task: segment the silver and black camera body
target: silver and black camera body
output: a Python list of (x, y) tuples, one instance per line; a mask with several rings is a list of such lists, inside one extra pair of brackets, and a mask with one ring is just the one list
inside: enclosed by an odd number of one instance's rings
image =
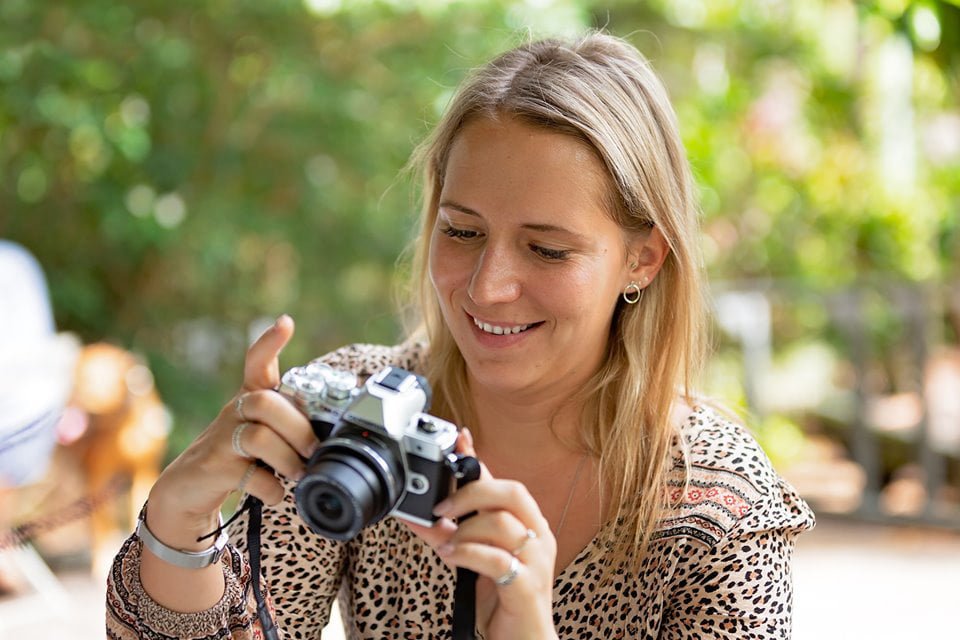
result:
[(458, 432), (452, 423), (426, 413), (430, 400), (430, 389), (426, 379), (399, 368), (389, 367), (372, 376), (359, 388), (355, 374), (314, 362), (288, 370), (283, 376), (280, 391), (308, 417), (320, 442), (318, 449), (307, 462), (305, 474), (296, 487), (295, 498), (300, 515), (313, 531), (332, 539), (349, 540), (365, 527), (391, 514), (428, 527), (437, 519), (432, 512), (435, 505), (449, 494), (453, 478), (462, 476), (458, 469), (462, 459), (454, 453)]

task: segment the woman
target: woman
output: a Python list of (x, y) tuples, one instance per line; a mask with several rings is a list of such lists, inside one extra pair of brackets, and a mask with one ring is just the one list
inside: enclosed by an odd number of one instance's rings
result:
[[(343, 544), (307, 532), (290, 495), (316, 442), (305, 418), (277, 393), (279, 353), (294, 331), (292, 321), (284, 316), (248, 350), (242, 392), (162, 475), (149, 497), (142, 526), (118, 554), (108, 591), (108, 629), (118, 638), (157, 633), (183, 637), (256, 637), (241, 525), (220, 561), (199, 569), (176, 566), (143, 546), (142, 537), (160, 540), (162, 549), (201, 552), (211, 545), (196, 538), (216, 528), (220, 504), (238, 486), (274, 507), (264, 514), (263, 573), (278, 623), (288, 637), (318, 637), (337, 595), (349, 638), (448, 637), (455, 566), (477, 571), (477, 634), (492, 638), (693, 637), (780, 638), (790, 634), (790, 558), (796, 534), (814, 524), (811, 511), (777, 475), (749, 433), (698, 401), (691, 391), (703, 354), (704, 319), (694, 188), (667, 95), (649, 66), (632, 47), (608, 35), (592, 34), (574, 43), (548, 41), (526, 44), (499, 57), (470, 77), (417, 157), (426, 177), (425, 203), (415, 262), (423, 327), (397, 348), (355, 344), (328, 355), (324, 362), (367, 376), (390, 364), (426, 374), (434, 390), (433, 413), (464, 426), (458, 448), (484, 461), (483, 477), (436, 506), (441, 520), (431, 529), (387, 518)], [(250, 463), (259, 458), (279, 475)]]

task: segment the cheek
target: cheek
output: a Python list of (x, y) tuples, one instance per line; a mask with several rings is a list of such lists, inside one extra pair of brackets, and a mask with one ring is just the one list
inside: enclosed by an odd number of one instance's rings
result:
[(444, 238), (438, 238), (435, 234), (432, 240), (429, 255), (429, 274), (435, 290), (443, 305), (444, 299), (456, 286), (461, 278), (460, 273), (463, 269), (461, 264), (463, 260), (458, 260), (456, 252), (452, 250), (443, 242)]
[[(611, 320), (619, 292), (619, 288), (613, 286), (614, 275), (585, 266), (567, 274), (564, 279), (566, 294), (558, 297), (554, 292), (554, 299), (566, 306), (569, 317), (590, 325), (608, 325)], [(598, 272), (606, 274), (598, 278)]]

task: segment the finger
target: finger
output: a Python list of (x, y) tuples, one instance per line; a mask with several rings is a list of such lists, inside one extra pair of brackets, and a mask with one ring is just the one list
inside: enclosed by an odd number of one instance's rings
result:
[[(438, 554), (448, 563), (471, 570), (494, 581), (506, 575), (510, 569), (514, 557), (508, 552), (498, 547), (476, 543), (445, 544), (438, 550)], [(525, 565), (521, 562), (518, 566), (518, 573), (509, 585), (497, 586), (502, 589), (529, 586), (532, 571), (529, 566)]]
[(451, 541), (455, 543), (473, 542), (496, 546), (511, 552), (520, 547), (523, 542), (527, 540), (527, 527), (509, 512), (503, 511), (492, 511), (482, 513), (460, 523)]
[(528, 528), (533, 529), (539, 536), (549, 532), (549, 526), (542, 515), (536, 502), (522, 483), (512, 480), (483, 479), (466, 485), (449, 497), (435, 506), (434, 515), (456, 518), (474, 511), (503, 510), (510, 512)]
[(468, 427), (463, 427), (460, 432), (455, 447), (456, 452), (468, 456), (476, 456), (476, 455), (472, 433)]
[[(269, 505), (273, 505), (277, 504), (283, 500), (285, 494), (284, 489), (282, 484), (270, 470), (263, 467), (257, 466), (245, 484), (243, 488), (245, 492), (258, 498), (265, 504)], [(237, 484), (239, 485), (242, 476), (238, 478)], [(244, 473), (246, 473), (246, 467), (244, 467)]]
[[(460, 432), (455, 447), (456, 452), (466, 456), (477, 457), (474, 445), (474, 441), (472, 433), (468, 427), (463, 427)], [(493, 477), (486, 466), (482, 462), (480, 464), (481, 470), (480, 479), (492, 479)]]
[(431, 547), (435, 550), (450, 541), (453, 535), (457, 530), (457, 525), (447, 518), (441, 518), (434, 523), (432, 527), (428, 527), (401, 519), (405, 524), (416, 535), (422, 539)]
[(308, 419), (290, 402), (280, 394), (272, 390), (260, 390), (243, 393), (243, 418), (249, 422), (257, 422), (268, 425), (302, 457), (309, 458), (316, 449), (319, 443), (311, 427)]
[(278, 387), (280, 382), (279, 369), (279, 355), (294, 333), (294, 322), (288, 315), (284, 314), (277, 318), (274, 324), (259, 337), (248, 350), (245, 362), (243, 388), (248, 391), (260, 389), (272, 389)]
[(244, 452), (255, 458), (262, 460), (273, 469), (281, 475), (292, 480), (298, 480), (303, 476), (304, 464), (298, 453), (290, 447), (286, 441), (270, 427), (262, 423), (248, 422), (246, 427), (239, 433), (239, 444)]

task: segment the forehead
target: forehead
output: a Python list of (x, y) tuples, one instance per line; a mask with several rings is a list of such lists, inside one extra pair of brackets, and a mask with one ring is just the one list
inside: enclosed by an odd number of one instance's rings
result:
[(452, 144), (445, 169), (445, 177), (440, 200), (452, 200), (485, 216), (505, 216), (521, 218), (563, 218), (569, 224), (580, 222), (587, 226), (602, 217), (612, 222), (607, 206), (612, 183), (607, 171), (594, 150), (585, 142), (575, 137), (532, 125), (514, 118), (506, 117), (494, 120), (485, 118), (471, 121), (462, 128)]

